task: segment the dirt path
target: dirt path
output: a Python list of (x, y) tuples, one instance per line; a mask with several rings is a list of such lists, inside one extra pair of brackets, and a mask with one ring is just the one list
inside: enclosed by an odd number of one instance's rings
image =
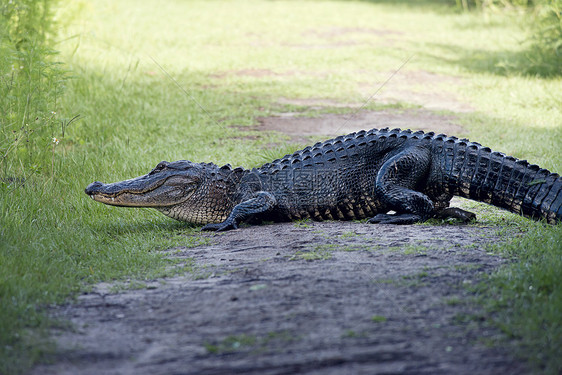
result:
[(425, 109), (394, 110), (389, 109), (381, 111), (360, 111), (354, 115), (326, 114), (319, 117), (299, 117), (294, 114), (285, 114), (281, 116), (267, 117), (258, 119), (260, 123), (258, 130), (275, 131), (289, 135), (294, 142), (307, 143), (307, 137), (322, 135), (322, 140), (341, 135), (359, 131), (364, 129), (379, 128), (398, 128), (416, 130), (426, 130), (453, 135), (466, 134), (467, 130), (458, 125), (454, 116), (450, 115), (439, 115)]
[(493, 229), (470, 226), (392, 226), (334, 222), (312, 223), (290, 223), (249, 227), (217, 235), (210, 235), (210, 244), (191, 249), (177, 248), (168, 251), (170, 257), (194, 258), (197, 268), (192, 276), (155, 281), (144, 289), (112, 293), (103, 284), (91, 293), (80, 296), (77, 303), (60, 308), (55, 314), (72, 322), (76, 330), (56, 332), (60, 352), (54, 365), (37, 367), (33, 374), (356, 374), (473, 374), (524, 373), (524, 368), (505, 351), (484, 346), (484, 340), (497, 333), (481, 328), (466, 316), (477, 312), (465, 285), (477, 282), (483, 273), (489, 273), (505, 260), (485, 252), (485, 245), (496, 240)]

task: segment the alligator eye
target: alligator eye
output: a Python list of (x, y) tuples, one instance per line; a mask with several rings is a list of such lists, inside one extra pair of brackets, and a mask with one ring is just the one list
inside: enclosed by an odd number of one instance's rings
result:
[(168, 163), (164, 161), (162, 161), (149, 173), (152, 174), (153, 174), (157, 172), (161, 171), (166, 168)]

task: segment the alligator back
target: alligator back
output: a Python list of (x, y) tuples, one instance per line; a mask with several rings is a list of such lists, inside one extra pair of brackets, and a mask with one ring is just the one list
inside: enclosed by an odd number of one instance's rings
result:
[(367, 218), (379, 213), (385, 213), (392, 209), (376, 192), (376, 179), (382, 165), (391, 158), (407, 149), (430, 149), (429, 167), (415, 183), (409, 182), (411, 188), (428, 196), (437, 210), (447, 207), (452, 196), (456, 195), (488, 203), (531, 218), (543, 218), (552, 224), (562, 220), (562, 180), (559, 176), (537, 166), (492, 150), (477, 143), (440, 134), (387, 128), (358, 132), (321, 142), (252, 170), (246, 182), (259, 185), (259, 189), (271, 192), (277, 199), (277, 208), (268, 214), (268, 220), (290, 220), (310, 217), (318, 220), (329, 219), (350, 220)]
[(402, 148), (411, 137), (413, 133), (395, 129), (391, 131), (385, 129), (368, 131), (361, 131), (321, 142), (266, 164), (254, 171), (258, 175), (264, 189), (271, 192), (276, 196), (278, 204), (277, 209), (273, 214), (276, 219), (289, 219), (312, 218), (318, 220), (351, 220), (372, 217), (375, 213), (388, 211), (387, 207), (374, 193), (376, 174), (389, 155)]

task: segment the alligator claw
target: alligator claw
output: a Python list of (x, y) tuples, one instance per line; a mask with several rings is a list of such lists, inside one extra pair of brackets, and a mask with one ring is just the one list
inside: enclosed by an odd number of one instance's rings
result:
[(394, 215), (386, 214), (378, 214), (366, 222), (373, 224), (412, 224), (423, 221), (421, 215), (411, 214), (398, 214)]
[(211, 223), (207, 224), (201, 228), (201, 231), (216, 231), (216, 232), (229, 230), (233, 229), (237, 229), (238, 227), (237, 223), (234, 221), (224, 221), (226, 222), (218, 223)]
[(468, 223), (468, 222), (476, 220), (476, 214), (456, 207), (449, 207), (440, 211), (434, 216), (435, 218), (445, 220), (450, 218), (459, 220), (464, 223)]

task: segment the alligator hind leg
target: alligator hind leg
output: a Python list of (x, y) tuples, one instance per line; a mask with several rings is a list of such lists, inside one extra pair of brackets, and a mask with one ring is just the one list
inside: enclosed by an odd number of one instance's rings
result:
[(430, 156), (430, 149), (415, 146), (407, 148), (389, 159), (381, 167), (376, 177), (375, 192), (378, 199), (388, 207), (396, 212), (396, 214), (379, 214), (367, 221), (371, 223), (398, 224), (411, 224), (424, 221), (431, 217), (434, 211), (434, 204), (427, 195), (415, 190), (416, 186), (421, 185), (429, 172)]
[(435, 218), (444, 220), (450, 218), (457, 219), (465, 223), (467, 223), (471, 221), (476, 220), (476, 214), (472, 212), (468, 211), (455, 207), (449, 207), (444, 209), (437, 212), (434, 216)]

